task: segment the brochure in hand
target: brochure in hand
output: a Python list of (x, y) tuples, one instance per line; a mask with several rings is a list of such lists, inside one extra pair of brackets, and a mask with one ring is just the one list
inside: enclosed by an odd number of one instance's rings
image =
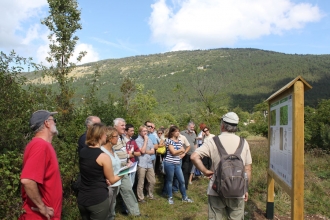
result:
[(137, 167), (137, 162), (135, 162), (130, 165), (132, 166), (125, 166), (121, 168), (118, 174), (118, 176), (122, 176), (136, 171)]

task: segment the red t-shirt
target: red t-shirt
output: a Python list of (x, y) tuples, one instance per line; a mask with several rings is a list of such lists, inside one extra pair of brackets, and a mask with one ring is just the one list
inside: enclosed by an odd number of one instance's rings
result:
[[(127, 155), (128, 154), (134, 152), (140, 152), (140, 150), (135, 141), (136, 140), (130, 139), (126, 144)], [(130, 158), (131, 163), (132, 162), (135, 162), (135, 160), (136, 162), (135, 157), (134, 157)]]
[[(40, 138), (33, 138), (28, 144), (25, 149), (23, 160), (23, 166), (22, 173), (20, 179), (29, 179), (33, 180), (37, 182), (39, 191), (43, 201), (45, 205), (54, 209), (54, 215), (52, 219), (61, 219), (62, 203), (62, 194), (63, 194), (61, 177), (57, 158), (56, 153), (52, 145), (48, 142)], [(20, 217), (20, 219), (47, 219), (38, 212), (31, 210), (31, 207), (37, 207), (30, 199), (27, 195), (22, 185), (22, 189), (23, 209), (26, 211)]]

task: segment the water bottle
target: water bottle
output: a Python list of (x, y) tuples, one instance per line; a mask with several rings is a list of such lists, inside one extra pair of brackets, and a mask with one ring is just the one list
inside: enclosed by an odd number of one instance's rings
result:
[(245, 188), (245, 192), (249, 191), (248, 190), (248, 176), (246, 172), (244, 172)]

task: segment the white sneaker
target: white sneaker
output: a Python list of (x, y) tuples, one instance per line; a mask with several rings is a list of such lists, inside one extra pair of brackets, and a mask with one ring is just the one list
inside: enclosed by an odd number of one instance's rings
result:
[(193, 203), (193, 200), (192, 200), (186, 196), (183, 200), (182, 198), (182, 202)]
[(173, 198), (171, 196), (168, 200), (168, 201), (170, 205), (174, 204)]

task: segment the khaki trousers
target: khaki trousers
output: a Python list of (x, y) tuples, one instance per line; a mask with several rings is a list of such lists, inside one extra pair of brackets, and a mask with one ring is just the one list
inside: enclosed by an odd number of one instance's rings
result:
[(244, 218), (244, 198), (230, 198), (232, 199), (221, 197), (223, 196), (210, 196), (209, 194), (208, 199), (208, 219), (211, 220), (221, 220), (226, 218), (224, 217), (228, 217), (228, 219), (233, 220), (243, 220)]
[(138, 178), (137, 191), (138, 201), (144, 200), (144, 195), (143, 191), (145, 178), (146, 178), (149, 184), (147, 186), (147, 192), (149, 197), (152, 198), (153, 198), (153, 193), (156, 180), (155, 181), (155, 176), (154, 169), (152, 168), (143, 168), (138, 166), (138, 168), (137, 172)]

